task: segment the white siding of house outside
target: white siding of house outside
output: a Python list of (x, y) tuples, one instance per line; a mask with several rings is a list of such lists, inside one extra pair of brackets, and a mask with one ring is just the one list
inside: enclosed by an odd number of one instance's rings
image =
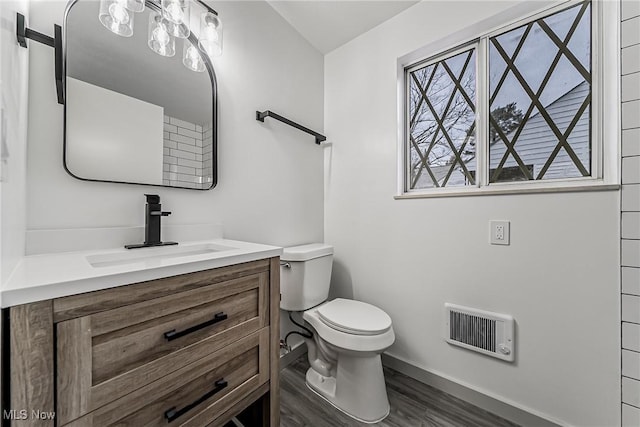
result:
[[(533, 176), (536, 178), (558, 143), (558, 139), (552, 131), (540, 113), (536, 111), (536, 114), (529, 118), (515, 144), (515, 150), (525, 165), (533, 165)], [(589, 92), (590, 86), (587, 82), (583, 82), (544, 108), (561, 132), (565, 131), (574, 118), (577, 111)], [(586, 110), (570, 134), (568, 142), (586, 169), (590, 171), (589, 117), (588, 110)], [(544, 175), (543, 179), (558, 179), (581, 176), (577, 168), (563, 147)], [(494, 169), (498, 166), (506, 150), (506, 145), (499, 139), (490, 146), (490, 168)], [(518, 167), (517, 163), (510, 154), (503, 167)], [(512, 141), (515, 131), (506, 136)], [(529, 105), (520, 108), (525, 112)]]
[[(549, 127), (540, 113), (537, 112), (529, 118), (516, 142), (515, 149), (525, 165), (533, 165), (534, 178), (536, 177), (558, 144), (558, 139)], [(565, 131), (573, 119), (575, 114), (590, 90), (590, 85), (584, 81), (545, 107), (553, 121), (561, 132)], [(569, 143), (586, 169), (590, 171), (589, 115), (587, 109), (570, 134)], [(563, 147), (544, 175), (545, 179), (558, 179), (580, 176), (577, 168)], [(506, 145), (499, 139), (490, 145), (490, 169), (497, 168), (506, 150)], [(448, 181), (447, 186), (459, 186), (465, 184), (465, 177), (458, 166)], [(431, 166), (431, 171), (439, 182), (448, 173), (450, 166)], [(423, 171), (415, 188), (423, 188), (433, 181), (427, 172)], [(516, 162), (510, 154), (503, 167), (518, 167)], [(476, 159), (474, 158), (467, 163), (468, 171), (476, 171)], [(516, 131), (506, 135), (511, 142)], [(522, 109), (527, 110), (528, 105)]]

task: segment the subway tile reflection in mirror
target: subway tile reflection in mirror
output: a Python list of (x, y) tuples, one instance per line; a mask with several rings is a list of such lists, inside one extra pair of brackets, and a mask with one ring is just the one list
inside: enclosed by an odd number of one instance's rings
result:
[(212, 169), (206, 166), (206, 162), (211, 161), (213, 144), (211, 123), (203, 126), (164, 115), (163, 139), (164, 143), (163, 156), (163, 185), (206, 189), (211, 185), (212, 175)]

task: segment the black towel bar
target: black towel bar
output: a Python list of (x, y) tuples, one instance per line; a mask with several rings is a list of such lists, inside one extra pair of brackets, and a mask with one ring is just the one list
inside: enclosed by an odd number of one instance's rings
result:
[(270, 117), (289, 125), (309, 134), (313, 135), (315, 138), (315, 143), (319, 145), (322, 142), (326, 140), (325, 136), (290, 120), (277, 114), (270, 111), (271, 110), (267, 110), (263, 112), (256, 111), (256, 120), (263, 122), (266, 117)]

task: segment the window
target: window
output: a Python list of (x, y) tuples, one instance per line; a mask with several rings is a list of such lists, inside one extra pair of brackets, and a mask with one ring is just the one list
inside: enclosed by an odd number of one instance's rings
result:
[(405, 192), (448, 187), (482, 187), (516, 183), (530, 185), (545, 181), (558, 183), (599, 178), (597, 165), (599, 150), (594, 146), (592, 108), (592, 7), (590, 0), (554, 9), (544, 14), (492, 33), (433, 58), (405, 67), (406, 100), (405, 115)]
[(476, 85), (476, 48), (471, 48), (439, 61), (432, 63), (409, 72), (410, 116), (408, 133), (410, 145), (410, 188), (425, 188), (475, 184), (475, 178), (471, 171), (475, 170), (476, 115), (475, 111)]

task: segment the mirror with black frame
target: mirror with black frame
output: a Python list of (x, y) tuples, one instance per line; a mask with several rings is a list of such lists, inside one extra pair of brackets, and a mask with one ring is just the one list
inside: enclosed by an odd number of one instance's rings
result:
[[(143, 11), (135, 14), (123, 9), (135, 31), (124, 37), (119, 36), (99, 21), (100, 8), (110, 1), (72, 0), (67, 7), (64, 29), (65, 93), (64, 167), (72, 176), (84, 180), (152, 185), (204, 190), (214, 188), (216, 180), (216, 79), (210, 59), (199, 46), (193, 31), (187, 39), (172, 38), (162, 52), (151, 50), (151, 40), (158, 35), (153, 26), (160, 13), (159, 2), (147, 1)], [(198, 66), (188, 62), (190, 57), (198, 59)], [(120, 0), (109, 0), (117, 6)]]

